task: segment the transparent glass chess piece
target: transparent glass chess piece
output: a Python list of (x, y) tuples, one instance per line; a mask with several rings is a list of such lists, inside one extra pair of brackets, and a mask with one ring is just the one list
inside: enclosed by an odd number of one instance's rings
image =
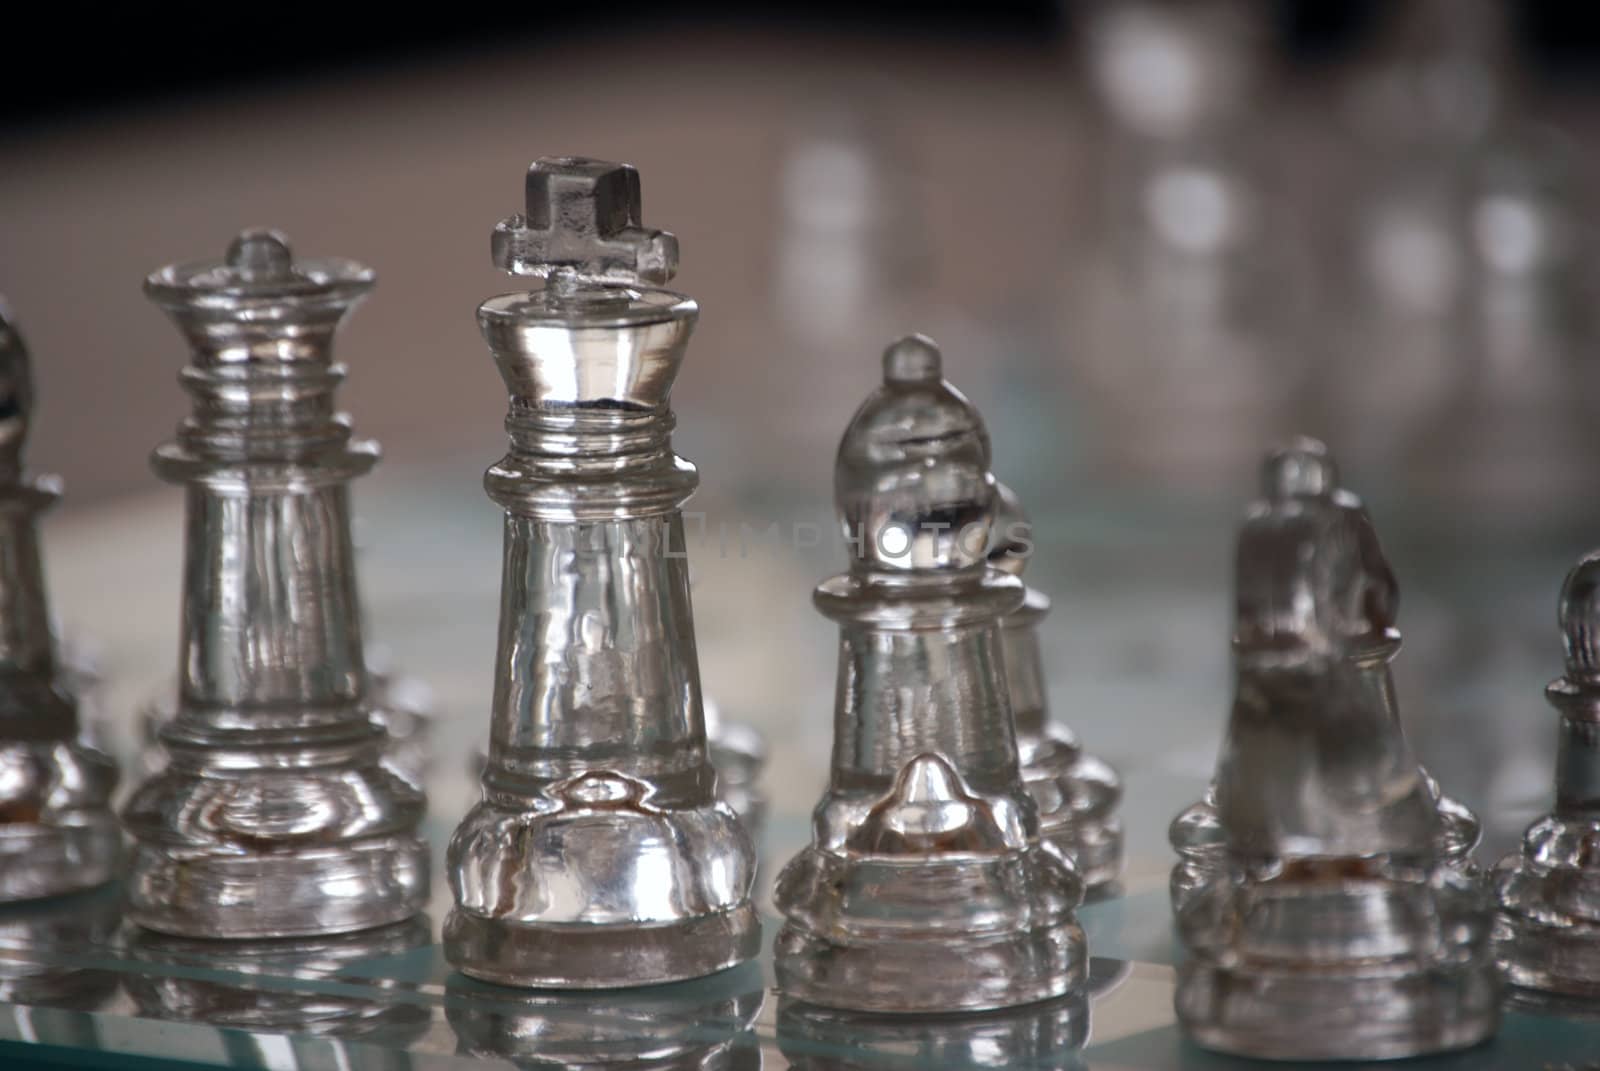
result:
[(1267, 152), (1273, 82), (1269, 23), (1261, 6), (1238, 0), (1100, 0), (1082, 5), (1081, 64), (1104, 144), (1096, 155), (1095, 212), (1085, 223), (1085, 247), (1063, 265), (1058, 331), (1094, 418), (1101, 467), (1184, 490), (1218, 485), (1254, 455), (1260, 441), (1290, 431), (1290, 407), (1309, 370), (1304, 346), (1291, 342), (1305, 304), (1306, 247), (1299, 218), (1274, 196)]
[(492, 297), (479, 308), (479, 324), (509, 393), (509, 451), (484, 477), (488, 495), (506, 511), (499, 641), (483, 797), (458, 826), (448, 851), (447, 872), (455, 902), (443, 932), (446, 956), (457, 969), (480, 980), (539, 988), (624, 988), (708, 975), (757, 955), (761, 929), (750, 899), (757, 857), (734, 811), (718, 797), (706, 740), (681, 509), (699, 482), (695, 468), (672, 451), (669, 395), (699, 311), (691, 298), (660, 288), (677, 269), (676, 239), (640, 225), (639, 173), (625, 165), (575, 158), (543, 158), (526, 174), (527, 213), (501, 222), (491, 242), (496, 264), (515, 275), (545, 277), (545, 288)]
[(1188, 956), (1180, 963), (1175, 1004), (1180, 1026), (1200, 1046), (1232, 1054), (1273, 1059), (1388, 1059), (1463, 1048), (1487, 1039), (1498, 1027), (1499, 982), (1490, 953), (1490, 901), (1482, 879), (1447, 863), (1440, 851), (1438, 803), (1397, 722), (1355, 657), (1385, 624), (1394, 584), (1337, 493), (1337, 476), (1323, 453), (1298, 444), (1268, 459), (1264, 497), (1250, 507), (1239, 535), (1235, 579), (1235, 696), (1215, 781), (1214, 865), (1180, 862), (1172, 886), (1176, 929)]
[(44, 581), (36, 517), (60, 497), (59, 480), (24, 475), (23, 453), (34, 411), (30, 357), (5, 305), (0, 300), (0, 902), (18, 901), (87, 889), (112, 879), (122, 859), (122, 834), (110, 801), (119, 776), (114, 761), (90, 740), (76, 688), (83, 682), (61, 658), (52, 624)]
[(1547, 687), (1546, 697), (1559, 713), (1559, 746), (1555, 777), (1555, 806), (1527, 829), (1519, 849), (1502, 859), (1492, 873), (1498, 904), (1494, 933), (1496, 956), (1510, 984), (1536, 994), (1582, 999), (1592, 1014), (1600, 1007), (1600, 890), (1600, 626), (1600, 552), (1590, 552), (1569, 572), (1560, 595), (1559, 622), (1566, 653), (1566, 672)]
[[(141, 1016), (168, 1021), (198, 1023), (240, 1031), (374, 1042), (361, 1055), (363, 1068), (377, 1058), (380, 1067), (409, 1068), (409, 1059), (402, 1050), (425, 1032), (432, 1017), (431, 1001), (399, 980), (375, 976), (361, 967), (368, 961), (398, 957), (431, 946), (431, 924), (424, 915), (396, 924), (335, 936), (226, 941), (174, 937), (140, 929), (130, 931), (126, 952), (140, 967), (123, 973), (123, 987)], [(275, 1067), (282, 1065), (282, 1052), (296, 1049), (293, 1039), (273, 1038), (265, 1054)], [(327, 1065), (327, 1052), (319, 1046), (305, 1060), (306, 1070)]]
[(776, 879), (775, 902), (785, 920), (774, 945), (779, 988), (792, 999), (829, 1007), (889, 1013), (928, 1013), (999, 1008), (1059, 997), (1083, 986), (1086, 968), (1084, 935), (1074, 916), (1084, 888), (1069, 860), (1040, 841), (1037, 809), (1022, 780), (1002, 650), (1001, 619), (1023, 607), (1022, 582), (988, 565), (986, 558), (996, 507), (987, 431), (977, 411), (942, 378), (940, 352), (925, 338), (910, 336), (890, 345), (883, 358), (883, 383), (858, 409), (841, 441), (835, 465), (835, 502), (853, 552), (850, 571), (819, 584), (813, 602), (841, 628), (833, 755), (828, 787), (813, 814), (813, 840)]
[[(1023, 606), (1001, 620), (1006, 682), (1012, 704), (1023, 781), (1038, 810), (1039, 836), (1071, 858), (1088, 891), (1103, 890), (1116, 880), (1123, 862), (1123, 833), (1120, 818), (1114, 813), (1123, 793), (1120, 778), (1107, 762), (1085, 752), (1073, 730), (1050, 719), (1046, 679), (1037, 628), (1052, 606), (1048, 596), (1028, 586)], [(997, 484), (995, 534), (988, 557), (993, 566), (1021, 578), (1032, 549), (1029, 521), (1017, 496), (1005, 484)]]
[(458, 1040), (457, 1052), (475, 1057), (504, 1059), (521, 1068), (616, 1069), (638, 1067), (661, 1071), (759, 1071), (762, 1061), (754, 1025), (764, 1000), (764, 981), (759, 965), (748, 963), (705, 977), (663, 985), (604, 993), (548, 991), (534, 995), (495, 988), (455, 974), (447, 982), (446, 1016)]
[(1472, 514), (1484, 525), (1530, 508), (1561, 509), (1567, 487), (1581, 486), (1593, 453), (1573, 405), (1585, 339), (1579, 321), (1585, 282), (1571, 277), (1574, 197), (1560, 189), (1569, 154), (1558, 139), (1531, 121), (1516, 59), (1511, 6), (1492, 0), (1415, 0), (1384, 7), (1371, 45), (1342, 80), (1339, 95), (1348, 142), (1337, 147), (1349, 171), (1337, 181), (1326, 212), (1330, 307), (1340, 310), (1325, 330), (1333, 348), (1315, 387), (1322, 420), (1354, 463), (1398, 467), (1416, 482), (1416, 492)]
[[(1287, 470), (1316, 470), (1323, 489), (1315, 494), (1320, 507), (1345, 520), (1371, 581), (1364, 610), (1372, 627), (1347, 643), (1346, 650), (1357, 679), (1362, 683), (1374, 708), (1386, 711), (1397, 732), (1400, 724), (1391, 667), (1402, 641), (1395, 623), (1400, 592), (1365, 507), (1357, 496), (1339, 485), (1338, 468), (1324, 444), (1304, 437), (1268, 457), (1263, 474), (1264, 502), (1277, 500)], [(1205, 872), (1225, 864), (1224, 840), (1213, 783), (1199, 801), (1176, 816), (1169, 829), (1169, 840), (1181, 859), (1173, 874), (1173, 897), (1184, 897)], [(1478, 867), (1472, 854), (1481, 839), (1481, 822), (1468, 807), (1442, 792), (1436, 780), (1419, 766), (1423, 787), (1434, 801), (1439, 819), (1434, 827), (1439, 861), (1471, 875)]]
[(157, 448), (153, 464), (162, 477), (186, 489), (180, 678), (175, 716), (159, 730), (167, 765), (138, 786), (123, 808), (124, 825), (137, 842), (127, 882), (131, 920), (176, 936), (241, 939), (320, 936), (396, 923), (420, 911), (428, 892), (430, 854), (418, 831), (426, 805), (421, 787), (387, 762), (388, 736), (371, 716), (354, 573), (347, 483), (377, 462), (376, 445), (353, 439), (348, 418), (335, 410), (334, 392), (346, 374), (331, 352), (337, 328), (374, 284), (372, 271), (347, 259), (297, 260), (282, 234), (259, 230), (240, 233), (220, 260), (168, 266), (146, 279), (146, 294), (171, 317), (189, 345), (190, 361), (179, 377), (195, 404), (173, 442)]

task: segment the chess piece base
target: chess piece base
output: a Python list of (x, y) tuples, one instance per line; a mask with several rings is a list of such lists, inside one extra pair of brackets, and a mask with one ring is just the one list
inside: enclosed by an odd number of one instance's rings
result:
[(1234, 971), (1194, 958), (1180, 966), (1175, 1004), (1178, 1017), (1189, 1037), (1201, 1047), (1232, 1055), (1275, 1060), (1368, 1060), (1395, 1059), (1468, 1048), (1488, 1039), (1498, 1027), (1499, 986), (1491, 968), (1473, 965), (1391, 973), (1379, 968), (1313, 976), (1289, 967), (1276, 971)]
[(731, 910), (668, 923), (603, 925), (587, 923), (530, 924), (484, 917), (457, 909), (448, 916), (443, 937), (449, 961), (463, 974), (486, 982), (515, 987), (608, 989), (687, 980), (717, 973), (759, 955), (761, 930), (754, 907), (747, 903)]
[(1123, 828), (1114, 811), (1121, 797), (1120, 779), (1108, 764), (1095, 757), (1083, 754), (1069, 742), (1048, 735), (1044, 745), (1022, 768), (1024, 786), (1038, 807), (1040, 840), (1057, 848), (1072, 860), (1087, 890), (1093, 892), (1105, 888), (1119, 877), (1123, 863)]
[(1552, 924), (1501, 914), (1496, 919), (1494, 935), (1496, 958), (1509, 985), (1524, 990), (1593, 999), (1600, 998), (1600, 923), (1575, 921)]
[(1496, 957), (1512, 986), (1532, 992), (1591, 998), (1600, 997), (1600, 872), (1587, 857), (1587, 847), (1600, 831), (1600, 821), (1550, 814), (1529, 828), (1522, 850), (1501, 861), (1493, 875), (1498, 905), (1493, 932)]
[[(1017, 858), (972, 857), (921, 862), (913, 858), (845, 858), (811, 846), (794, 859), (780, 876), (777, 899), (789, 917), (775, 942), (775, 968), (779, 989), (789, 998), (809, 1004), (861, 1012), (924, 1014), (992, 1010), (1056, 998), (1082, 986), (1087, 978), (1086, 938), (1073, 913), (1077, 895), (1055, 899), (1052, 891), (1073, 888), (1076, 878), (1050, 852), (1032, 848)], [(942, 925), (927, 918), (930, 898), (943, 901), (952, 915)], [(861, 895), (881, 908), (851, 907), (848, 889), (871, 890)], [(897, 925), (888, 906), (900, 902), (915, 925)], [(963, 897), (983, 904), (981, 921)], [(828, 935), (816, 930), (832, 921)]]
[(148, 929), (180, 937), (247, 939), (330, 935), (374, 928), (406, 920), (423, 909), (428, 895), (430, 863), (426, 842), (414, 835), (393, 835), (351, 841), (334, 846), (274, 850), (137, 844), (130, 867), (128, 919)]
[(72, 825), (10, 824), (0, 827), (0, 902), (16, 902), (89, 890), (115, 878), (122, 852), (121, 830), (109, 808), (104, 813)]
[(108, 802), (118, 774), (111, 758), (77, 741), (12, 742), (0, 747), (0, 769), (7, 775), (4, 797), (0, 799), (0, 902), (15, 902), (87, 890), (103, 884), (117, 875), (122, 855), (122, 829)]
[[(666, 780), (651, 783), (603, 769), (522, 792), (486, 786), (486, 797), (462, 822), (449, 846), (449, 869), (456, 905), (445, 923), (443, 942), (447, 959), (465, 975), (498, 984), (534, 988), (612, 989), (671, 982), (712, 974), (759, 954), (761, 925), (747, 894), (754, 877), (755, 855), (737, 817), (725, 804), (709, 800), (711, 772), (707, 764), (684, 791), (703, 794), (701, 802), (666, 806)], [(492, 764), (485, 784), (496, 782)]]

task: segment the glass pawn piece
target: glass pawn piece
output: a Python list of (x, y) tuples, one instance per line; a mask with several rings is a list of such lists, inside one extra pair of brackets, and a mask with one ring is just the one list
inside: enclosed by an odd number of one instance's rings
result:
[(756, 862), (750, 839), (732, 809), (718, 797), (716, 774), (708, 755), (681, 512), (699, 482), (695, 468), (672, 451), (669, 394), (698, 313), (695, 301), (662, 288), (678, 263), (675, 237), (641, 227), (639, 176), (627, 165), (572, 158), (535, 160), (526, 177), (527, 212), (500, 223), (491, 242), (495, 263), (512, 274), (543, 276), (545, 288), (492, 297), (479, 308), (479, 323), (510, 394), (509, 451), (484, 477), (488, 495), (506, 511), (499, 644), (483, 798), (456, 829), (446, 867), (456, 903), (443, 932), (446, 957), (464, 974), (491, 982), (531, 987), (612, 988), (669, 982), (713, 973), (758, 954), (761, 929), (750, 898)]
[[(1123, 832), (1120, 819), (1114, 813), (1122, 794), (1121, 779), (1108, 763), (1084, 752), (1074, 731), (1050, 720), (1037, 626), (1050, 611), (1050, 597), (1028, 586), (1024, 606), (1002, 619), (1005, 675), (1013, 709), (1023, 781), (1038, 808), (1041, 839), (1057, 847), (1073, 861), (1087, 889), (1100, 891), (1116, 880), (1123, 863)], [(1030, 523), (1019, 499), (1007, 485), (997, 483), (997, 518), (989, 558), (991, 565), (1020, 578), (1029, 556), (1017, 539), (1029, 539)]]
[(222, 260), (169, 266), (146, 279), (146, 295), (174, 319), (192, 353), (180, 380), (195, 404), (173, 442), (157, 448), (152, 464), (163, 478), (187, 489), (182, 635), (176, 715), (158, 732), (168, 762), (136, 789), (124, 808), (124, 823), (137, 842), (128, 881), (129, 917), (146, 928), (182, 937), (243, 939), (322, 936), (400, 922), (420, 911), (429, 890), (429, 852), (418, 831), (426, 805), (420, 787), (386, 763), (389, 738), (373, 714), (363, 654), (349, 520), (348, 483), (377, 462), (377, 445), (352, 439), (348, 418), (335, 410), (334, 392), (346, 374), (331, 352), (337, 328), (375, 282), (372, 271), (348, 259), (298, 260), (277, 232), (251, 229), (238, 235)]
[(109, 800), (119, 778), (114, 761), (85, 738), (72, 672), (62, 664), (52, 627), (41, 562), (36, 517), (60, 498), (60, 482), (52, 477), (25, 477), (22, 454), (34, 411), (30, 357), (4, 303), (0, 299), (0, 902), (19, 901), (88, 889), (112, 879), (121, 857), (121, 832)]
[(997, 507), (987, 431), (977, 411), (942, 378), (940, 352), (925, 338), (911, 336), (892, 344), (884, 355), (884, 383), (857, 411), (841, 442), (835, 467), (835, 497), (852, 549), (851, 570), (821, 583), (813, 598), (819, 610), (840, 625), (840, 656), (830, 785), (813, 815), (813, 841), (779, 875), (774, 899), (785, 920), (776, 942), (776, 978), (787, 998), (862, 1012), (929, 1013), (999, 1008), (1057, 997), (1083, 986), (1086, 942), (1074, 916), (1084, 888), (1070, 861), (1040, 843), (1037, 809), (1023, 782), (1003, 661), (1002, 619), (1023, 607), (1024, 585), (985, 561)]
[(1566, 651), (1566, 673), (1548, 686), (1545, 696), (1560, 714), (1555, 808), (1528, 828), (1520, 849), (1500, 861), (1492, 877), (1499, 905), (1494, 934), (1496, 955), (1510, 983), (1521, 990), (1593, 1002), (1600, 999), (1600, 550), (1584, 556), (1567, 576), (1560, 595), (1559, 620)]
[(1338, 490), (1336, 475), (1323, 452), (1298, 444), (1268, 459), (1265, 497), (1249, 509), (1238, 540), (1234, 646), (1236, 694), (1213, 788), (1212, 866), (1180, 862), (1173, 884), (1177, 932), (1189, 955), (1180, 967), (1175, 1005), (1181, 1027), (1202, 1047), (1243, 1056), (1296, 1060), (1396, 1058), (1462, 1048), (1486, 1039), (1498, 1027), (1498, 982), (1489, 947), (1489, 902), (1483, 882), (1442, 857), (1438, 799), (1362, 656), (1391, 621), (1394, 580)]

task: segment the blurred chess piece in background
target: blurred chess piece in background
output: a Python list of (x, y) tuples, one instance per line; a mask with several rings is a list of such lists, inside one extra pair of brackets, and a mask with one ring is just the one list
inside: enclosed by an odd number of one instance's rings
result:
[(1308, 357), (1295, 335), (1303, 294), (1304, 252), (1297, 227), (1273, 192), (1270, 157), (1273, 88), (1277, 79), (1264, 6), (1232, 0), (1097, 0), (1083, 7), (1079, 61), (1103, 129), (1099, 211), (1060, 283), (1065, 290), (1060, 334), (1102, 421), (1097, 434), (1103, 467), (1169, 488), (1203, 489), (1224, 483), (1259, 452), (1261, 442), (1285, 434), (1294, 421), (1290, 410)]

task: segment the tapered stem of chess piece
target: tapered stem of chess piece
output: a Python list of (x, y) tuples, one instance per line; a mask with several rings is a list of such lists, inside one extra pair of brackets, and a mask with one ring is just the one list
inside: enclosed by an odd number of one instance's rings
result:
[[(431, 762), (431, 739), (434, 716), (432, 692), (424, 682), (397, 671), (386, 648), (371, 641), (364, 610), (360, 615), (361, 634), (368, 639), (362, 651), (367, 675), (367, 697), (370, 714), (387, 733), (387, 758), (393, 766), (413, 782), (423, 783)], [(175, 717), (178, 682), (174, 677), (159, 694), (151, 698), (138, 713), (140, 748), (136, 769), (145, 776), (155, 776), (167, 766), (168, 755), (160, 740), (161, 729)]]
[[(1397, 732), (1401, 729), (1391, 665), (1401, 646), (1401, 635), (1395, 625), (1400, 593), (1368, 512), (1358, 496), (1339, 484), (1338, 469), (1325, 444), (1302, 436), (1268, 456), (1263, 471), (1263, 496), (1268, 501), (1285, 498), (1291, 485), (1320, 488), (1310, 494), (1349, 526), (1348, 538), (1356, 548), (1369, 579), (1363, 609), (1368, 626), (1348, 644), (1348, 657), (1371, 705), (1384, 711)], [(1226, 863), (1213, 786), (1200, 801), (1180, 813), (1170, 826), (1169, 837), (1181, 860), (1173, 875), (1174, 900), (1183, 898), (1195, 882), (1206, 880), (1203, 871)], [(1482, 835), (1479, 819), (1468, 807), (1442, 792), (1436, 781), (1422, 768), (1422, 784), (1437, 806), (1436, 847), (1441, 863), (1469, 874), (1478, 872), (1473, 853)]]
[[(1052, 606), (1048, 596), (1028, 586), (1023, 607), (1002, 619), (1002, 639), (1007, 683), (1014, 715), (1023, 781), (1038, 808), (1040, 837), (1070, 857), (1087, 889), (1100, 890), (1115, 881), (1122, 867), (1123, 830), (1115, 811), (1122, 794), (1120, 778), (1106, 762), (1084, 752), (1074, 732), (1050, 720), (1044, 671), (1037, 628)], [(997, 483), (997, 519), (989, 559), (998, 568), (1020, 578), (1032, 551), (1031, 526), (1019, 500), (1009, 487)]]
[(1520, 989), (1593, 1002), (1600, 998), (1600, 550), (1586, 555), (1568, 574), (1560, 596), (1559, 621), (1566, 652), (1565, 674), (1547, 686), (1546, 697), (1560, 714), (1554, 809), (1527, 828), (1520, 850), (1509, 855), (1495, 867), (1493, 878), (1499, 906), (1495, 927), (1496, 955), (1510, 983)]
[(347, 260), (296, 261), (281, 234), (249, 230), (237, 236), (222, 261), (167, 266), (146, 280), (146, 294), (172, 317), (190, 345), (191, 359), (179, 378), (195, 402), (175, 441), (157, 448), (152, 463), (162, 478), (186, 487), (182, 645), (176, 715), (159, 733), (169, 763), (137, 789), (125, 807), (124, 821), (138, 843), (128, 881), (131, 919), (151, 929), (191, 937), (252, 938), (324, 935), (400, 922), (420, 910), (428, 892), (428, 851), (417, 831), (426, 805), (420, 788), (383, 762), (387, 736), (372, 714), (362, 650), (349, 525), (347, 483), (375, 464), (376, 445), (352, 440), (348, 419), (335, 410), (334, 392), (346, 372), (331, 357), (336, 328), (374, 283), (371, 271)]
[(760, 933), (750, 896), (756, 855), (735, 813), (720, 799), (707, 748), (680, 507), (698, 485), (696, 469), (672, 451), (669, 395), (698, 312), (692, 299), (651, 285), (668, 281), (676, 266), (676, 239), (641, 226), (638, 174), (631, 166), (557, 157), (534, 162), (527, 176), (527, 212), (499, 224), (492, 245), (495, 262), (512, 273), (545, 276), (545, 288), (492, 297), (479, 308), (479, 323), (510, 394), (509, 451), (484, 477), (489, 496), (506, 510), (499, 641), (483, 798), (459, 826), (450, 845), (447, 871), (456, 902), (443, 934), (446, 955), (461, 972), (487, 981), (534, 987), (621, 988), (707, 975), (758, 954)]
[(60, 664), (44, 584), (35, 517), (60, 497), (59, 483), (53, 477), (25, 477), (22, 456), (33, 410), (29, 356), (4, 304), (0, 301), (0, 903), (87, 889), (113, 878), (121, 853), (121, 832), (109, 800), (118, 778), (114, 761), (85, 740), (72, 680)]
[(1266, 496), (1250, 508), (1239, 538), (1236, 566), (1235, 698), (1214, 786), (1213, 866), (1181, 862), (1173, 883), (1177, 931), (1189, 955), (1180, 967), (1175, 1003), (1180, 1024), (1202, 1047), (1271, 1059), (1385, 1059), (1462, 1048), (1487, 1038), (1498, 1026), (1498, 980), (1489, 952), (1489, 902), (1483, 882), (1442, 857), (1438, 798), (1413, 756), (1398, 722), (1357, 657), (1388, 622), (1394, 580), (1334, 493), (1337, 483), (1323, 453), (1296, 446), (1273, 455), (1267, 466)]
[(1084, 889), (1069, 860), (1040, 844), (1037, 808), (1022, 781), (1005, 670), (1001, 620), (1023, 607), (1024, 585), (986, 563), (996, 506), (987, 432), (977, 411), (942, 378), (940, 352), (927, 340), (913, 335), (891, 345), (884, 355), (884, 383), (857, 411), (841, 443), (835, 467), (835, 497), (852, 549), (851, 570), (818, 586), (815, 605), (840, 626), (840, 653), (830, 785), (814, 813), (812, 843), (788, 864), (777, 881), (776, 904), (786, 919), (776, 942), (776, 975), (786, 996), (812, 1004), (865, 1011), (926, 1013), (998, 1008), (1061, 996), (1085, 981), (1085, 942), (1074, 915)]

